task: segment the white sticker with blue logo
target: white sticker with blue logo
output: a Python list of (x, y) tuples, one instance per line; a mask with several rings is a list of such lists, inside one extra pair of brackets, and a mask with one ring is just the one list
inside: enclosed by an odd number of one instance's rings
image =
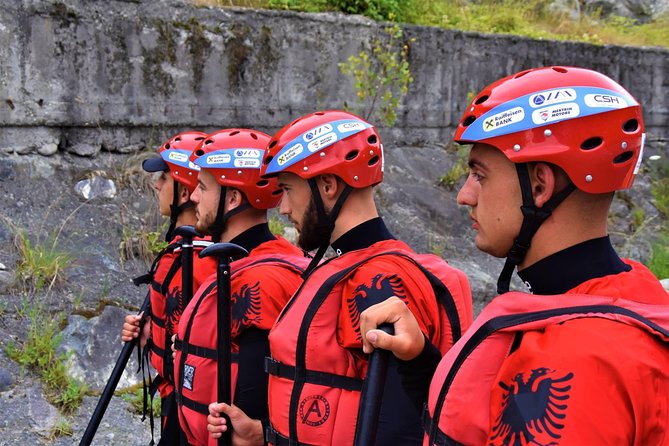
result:
[(372, 127), (371, 124), (358, 120), (348, 119), (333, 121), (329, 123), (321, 125), (303, 133), (293, 140), (285, 145), (273, 158), (267, 167), (267, 174), (277, 173), (317, 152), (322, 150), (340, 140), (351, 136)]
[(469, 141), (475, 141), (522, 131), (573, 118), (608, 112), (615, 109), (639, 105), (631, 96), (601, 88), (572, 86), (556, 89), (547, 90), (523, 96), (495, 107), (476, 119), (463, 133), (461, 139)]
[(194, 162), (199, 166), (205, 168), (251, 168), (260, 169), (262, 151), (250, 148), (235, 148), (233, 149), (225, 149), (214, 151), (199, 157)]
[(529, 105), (534, 108), (547, 106), (564, 102), (575, 101), (577, 94), (573, 88), (564, 88), (560, 89), (549, 90), (530, 95), (529, 100)]

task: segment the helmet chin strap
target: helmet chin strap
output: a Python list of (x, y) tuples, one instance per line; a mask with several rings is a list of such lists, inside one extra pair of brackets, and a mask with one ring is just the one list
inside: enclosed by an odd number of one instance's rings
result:
[(520, 184), (523, 203), (521, 207), (521, 211), (523, 215), (523, 219), (519, 233), (507, 255), (504, 266), (498, 278), (497, 285), (497, 293), (502, 294), (508, 292), (512, 275), (515, 268), (525, 257), (531, 245), (531, 241), (534, 236), (541, 225), (552, 213), (555, 208), (566, 199), (568, 195), (576, 189), (575, 185), (571, 183), (555, 194), (540, 208), (535, 205), (533, 197), (528, 164), (526, 163), (515, 164)]
[(186, 209), (194, 206), (193, 202), (189, 200), (181, 205), (178, 204), (179, 200), (179, 184), (177, 181), (173, 181), (174, 188), (173, 193), (173, 201), (170, 207), (170, 225), (166, 233), (165, 240), (166, 242), (170, 242), (172, 239), (173, 232), (176, 227), (177, 217)]
[(233, 216), (246, 210), (252, 207), (247, 200), (234, 209), (226, 213), (225, 210), (225, 203), (227, 188), (226, 186), (221, 186), (220, 196), (215, 220), (209, 228), (209, 230), (213, 242), (216, 243), (220, 242), (223, 230), (224, 230), (228, 220)]
[(325, 254), (330, 243), (329, 237), (332, 233), (334, 229), (336, 220), (346, 199), (347, 199), (352, 189), (347, 183), (329, 214), (325, 210), (324, 204), (317, 185), (315, 178), (311, 178), (307, 180), (315, 203), (318, 217), (318, 226), (326, 226), (328, 237), (321, 245), (312, 259), (310, 263), (303, 273), (301, 278), (305, 279), (316, 267)]

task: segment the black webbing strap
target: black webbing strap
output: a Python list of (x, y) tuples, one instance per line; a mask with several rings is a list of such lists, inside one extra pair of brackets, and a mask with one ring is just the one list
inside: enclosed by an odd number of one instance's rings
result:
[[(182, 342), (179, 338), (175, 338), (174, 346), (176, 350), (181, 351), (185, 354), (192, 355), (207, 359), (216, 360), (218, 359), (217, 350), (205, 347), (198, 346), (190, 343), (186, 344)], [(231, 355), (231, 359), (233, 363), (238, 362), (239, 358), (239, 354), (232, 352)]]
[(523, 203), (521, 207), (521, 211), (523, 215), (523, 219), (519, 233), (507, 255), (506, 260), (497, 282), (497, 294), (503, 294), (509, 291), (510, 283), (513, 272), (516, 266), (522, 262), (531, 245), (531, 241), (537, 231), (541, 225), (552, 213), (555, 208), (566, 199), (568, 195), (576, 189), (575, 185), (571, 183), (555, 194), (540, 208), (535, 205), (532, 190), (531, 181), (529, 175), (529, 168), (527, 163), (519, 163), (515, 165), (519, 179)]
[(295, 441), (288, 438), (284, 436), (277, 431), (270, 425), (267, 425), (265, 431), (265, 441), (272, 444), (274, 446), (313, 446), (306, 443)]
[[(348, 377), (341, 375), (318, 371), (307, 370), (306, 375), (305, 382), (311, 384), (319, 385), (332, 388), (338, 388), (351, 391), (361, 391), (363, 383), (363, 379)], [(264, 363), (264, 368), (265, 372), (271, 375), (291, 380), (295, 380), (296, 370), (294, 366), (281, 363), (270, 357), (266, 357)]]

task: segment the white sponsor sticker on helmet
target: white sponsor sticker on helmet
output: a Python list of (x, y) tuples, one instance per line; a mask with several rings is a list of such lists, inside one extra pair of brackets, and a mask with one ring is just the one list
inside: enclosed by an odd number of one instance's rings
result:
[(260, 158), (261, 154), (260, 150), (254, 149), (236, 149), (234, 153), (236, 158)]
[(207, 156), (206, 161), (207, 165), (227, 164), (231, 162), (231, 158), (230, 154), (214, 154), (216, 155), (211, 155)]
[(533, 108), (541, 107), (559, 103), (568, 102), (576, 100), (577, 94), (575, 90), (571, 88), (566, 88), (562, 89), (557, 89), (544, 91), (534, 94), (529, 97), (529, 105)]
[(580, 109), (577, 103), (566, 103), (564, 104), (560, 104), (536, 110), (532, 112), (532, 120), (535, 124), (539, 125), (577, 117), (580, 115)]
[(497, 129), (523, 120), (525, 116), (525, 110), (521, 107), (515, 107), (503, 112), (498, 113), (487, 118), (483, 122), (483, 129), (486, 133)]
[(322, 135), (316, 139), (315, 139), (308, 143), (307, 147), (310, 152), (314, 152), (319, 150), (324, 147), (328, 146), (333, 143), (337, 141), (337, 134), (333, 132)]
[(333, 129), (332, 124), (325, 124), (308, 131), (303, 134), (303, 138), (306, 143), (322, 135), (332, 131)]
[(642, 133), (641, 142), (638, 156), (636, 164), (633, 173), (635, 175), (637, 174), (640, 168), (642, 161), (646, 138), (646, 133)]
[(292, 159), (297, 156), (303, 152), (303, 147), (301, 143), (297, 143), (285, 151), (278, 157), (277, 161), (280, 167), (282, 166)]
[(260, 160), (258, 159), (240, 158), (238, 158), (234, 160), (234, 166), (240, 168), (259, 168), (260, 166)]
[(365, 125), (361, 122), (357, 121), (350, 121), (338, 125), (337, 130), (341, 133), (346, 133), (354, 131), (360, 131), (366, 129)]
[(168, 156), (168, 159), (174, 161), (184, 163), (188, 161), (189, 157), (186, 153), (181, 152), (173, 150), (172, 152), (171, 150)]
[(628, 105), (625, 99), (619, 96), (606, 94), (585, 94), (584, 101), (586, 105), (592, 108), (624, 108)]

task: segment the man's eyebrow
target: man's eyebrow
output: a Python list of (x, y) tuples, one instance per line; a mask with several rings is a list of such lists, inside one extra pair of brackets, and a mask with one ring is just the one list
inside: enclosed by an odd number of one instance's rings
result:
[(486, 169), (486, 165), (479, 160), (475, 159), (469, 159), (468, 163), (468, 167), (471, 169), (477, 168)]

